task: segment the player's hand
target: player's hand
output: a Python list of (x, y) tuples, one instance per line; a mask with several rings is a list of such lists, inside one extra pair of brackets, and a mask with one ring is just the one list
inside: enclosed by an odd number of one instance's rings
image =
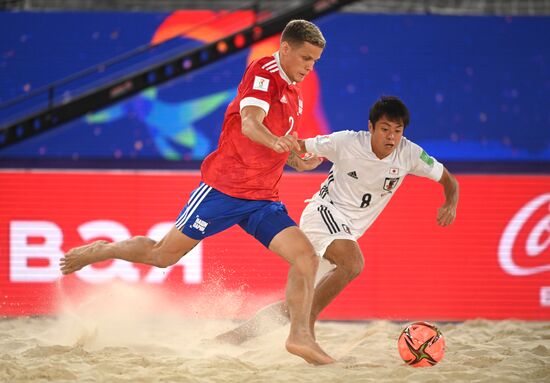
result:
[(281, 137), (277, 137), (276, 141), (272, 144), (272, 148), (275, 152), (280, 153), (292, 151), (300, 151), (300, 146), (297, 140), (297, 136), (295, 133), (291, 135), (286, 135)]
[(323, 161), (323, 159), (312, 153), (306, 153), (306, 155), (301, 159), (302, 161), (302, 169), (306, 171), (312, 170), (318, 167)]
[(456, 206), (445, 204), (439, 208), (438, 211), (437, 217), (437, 221), (440, 226), (447, 226), (454, 222), (454, 221), (456, 217)]

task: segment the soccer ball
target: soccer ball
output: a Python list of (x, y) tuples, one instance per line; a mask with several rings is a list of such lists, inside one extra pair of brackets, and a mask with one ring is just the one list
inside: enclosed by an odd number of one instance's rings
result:
[(439, 329), (434, 325), (427, 322), (415, 322), (406, 326), (401, 333), (398, 339), (398, 350), (401, 357), (406, 363), (414, 367), (421, 367), (432, 366), (436, 364), (443, 358), (445, 350), (445, 340)]

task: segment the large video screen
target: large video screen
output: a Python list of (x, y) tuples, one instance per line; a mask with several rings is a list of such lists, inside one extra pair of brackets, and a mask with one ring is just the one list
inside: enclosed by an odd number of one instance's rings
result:
[[(479, 162), (486, 161), (550, 163), (550, 68), (550, 46), (541, 36), (550, 35), (549, 17), (472, 17), (338, 13), (316, 20), (329, 42), (315, 70), (302, 85), (305, 103), (305, 113), (302, 133), (304, 137), (346, 129), (357, 130), (366, 129), (370, 105), (382, 94), (399, 95), (411, 109), (411, 124), (404, 133), (441, 161)], [(0, 159), (60, 159), (78, 163), (83, 160), (156, 160), (170, 162), (200, 161), (216, 147), (225, 108), (232, 98), (246, 66), (254, 58), (273, 53), (278, 43), (275, 37), (199, 71), (158, 87), (152, 87), (127, 100), (89, 114), (53, 131), (1, 151)], [(189, 32), (192, 25), (199, 22), (196, 11), (180, 11), (171, 14), (151, 13), (129, 13), (103, 14), (100, 26), (94, 17), (85, 13), (56, 13), (52, 14), (0, 13), (0, 22), (3, 26), (2, 46), (4, 51), (0, 68), (0, 103), (62, 77), (147, 43), (159, 44), (180, 33), (183, 41), (199, 44), (225, 32), (224, 27)]]

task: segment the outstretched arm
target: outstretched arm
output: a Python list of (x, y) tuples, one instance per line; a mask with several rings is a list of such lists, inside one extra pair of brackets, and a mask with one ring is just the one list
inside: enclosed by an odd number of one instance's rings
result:
[(455, 220), (456, 216), (456, 210), (458, 202), (459, 196), (459, 185), (455, 177), (445, 168), (444, 168), (442, 176), (439, 182), (444, 188), (445, 200), (444, 204), (438, 209), (437, 221), (440, 226), (446, 226), (450, 224)]

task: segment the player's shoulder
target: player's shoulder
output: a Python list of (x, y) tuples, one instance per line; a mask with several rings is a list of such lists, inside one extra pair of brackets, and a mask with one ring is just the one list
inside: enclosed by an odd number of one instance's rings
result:
[(366, 142), (366, 141), (370, 142), (371, 135), (369, 131), (367, 130), (358, 130), (360, 131), (356, 131), (355, 138), (360, 141), (362, 142)]
[(274, 77), (279, 71), (279, 66), (274, 56), (266, 56), (255, 60), (250, 64), (250, 68), (252, 72), (256, 75), (263, 75), (269, 77)]
[(331, 140), (335, 148), (340, 152), (341, 157), (356, 156), (361, 154), (365, 145), (368, 141), (365, 135), (365, 131), (341, 130), (330, 134)]
[(254, 89), (277, 93), (282, 91), (284, 85), (283, 80), (279, 72), (279, 66), (274, 56), (266, 56), (251, 62), (245, 74), (241, 83), (244, 84), (254, 83)]
[(397, 149), (401, 151), (409, 151), (416, 146), (419, 146), (405, 136), (402, 136), (399, 145)]
[(355, 146), (362, 149), (366, 146), (370, 145), (370, 134), (368, 131), (362, 130), (357, 131), (353, 130), (345, 130), (341, 132), (341, 136), (340, 140), (349, 146)]
[(341, 140), (346, 140), (350, 141), (361, 140), (363, 139), (363, 131), (345, 130), (341, 130), (331, 134), (331, 136)]
[(404, 159), (410, 160), (419, 156), (423, 149), (419, 145), (403, 136), (397, 148), (397, 155)]
[(276, 64), (277, 62), (275, 56), (271, 55), (269, 56), (265, 56), (254, 60), (255, 63), (261, 67), (267, 67), (269, 63), (270, 64)]
[(399, 148), (409, 148), (414, 145), (417, 145), (406, 137), (404, 135), (402, 138), (401, 136), (401, 141), (399, 144)]

